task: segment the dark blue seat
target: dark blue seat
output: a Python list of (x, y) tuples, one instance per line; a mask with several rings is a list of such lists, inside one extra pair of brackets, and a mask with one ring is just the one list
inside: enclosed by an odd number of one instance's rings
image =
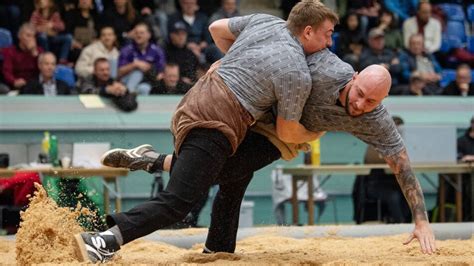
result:
[(474, 4), (472, 4), (467, 7), (467, 19), (472, 23), (474, 23)]
[(336, 32), (332, 34), (332, 46), (329, 48), (331, 52), (336, 53), (337, 50), (339, 45), (340, 36), (338, 32)]
[(12, 41), (12, 36), (10, 31), (6, 29), (2, 28), (0, 28), (0, 48), (2, 48), (6, 47), (11, 46), (13, 42)]
[(437, 6), (442, 9), (445, 14), (448, 21), (450, 20), (455, 21), (459, 21), (463, 22), (465, 19), (465, 14), (461, 5), (452, 3), (444, 3), (437, 5)]
[(441, 87), (445, 87), (446, 86), (451, 82), (456, 79), (456, 70), (454, 69), (443, 69), (441, 74), (441, 78), (440, 83)]
[(75, 85), (75, 78), (73, 69), (70, 67), (62, 65), (57, 65), (55, 72), (55, 75), (54, 75), (56, 79), (66, 82), (69, 86), (74, 87)]
[(456, 21), (447, 21), (445, 33), (448, 38), (448, 39), (452, 40), (457, 39), (462, 43), (466, 43), (467, 38), (465, 26), (464, 22)]

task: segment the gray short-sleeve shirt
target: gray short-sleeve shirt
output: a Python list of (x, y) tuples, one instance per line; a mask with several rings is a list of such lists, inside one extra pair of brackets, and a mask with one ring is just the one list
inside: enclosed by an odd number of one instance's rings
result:
[(357, 137), (368, 144), (373, 146), (381, 155), (386, 156), (393, 155), (401, 151), (404, 147), (403, 141), (391, 117), (385, 107), (381, 104), (371, 112), (356, 117), (352, 117), (346, 113), (345, 109), (337, 104), (339, 93), (351, 79), (354, 73), (353, 68), (327, 49), (326, 49), (306, 57), (307, 59), (312, 78), (312, 91), (305, 106), (301, 122), (308, 130), (315, 131), (342, 131), (347, 132)]
[(238, 37), (222, 60), (218, 72), (231, 91), (235, 93), (238, 100), (252, 115), (256, 119), (270, 110), (273, 105), (277, 104), (278, 115), (286, 120), (299, 121), (303, 108), (311, 89), (311, 79), (302, 45), (287, 29), (286, 22), (279, 18), (269, 15), (258, 14), (247, 16), (230, 18), (229, 27), (232, 33)]

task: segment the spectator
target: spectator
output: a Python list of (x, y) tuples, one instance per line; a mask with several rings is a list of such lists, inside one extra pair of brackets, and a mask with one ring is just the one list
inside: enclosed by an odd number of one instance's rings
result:
[(35, 29), (30, 23), (25, 23), (20, 27), (18, 35), (19, 42), (18, 45), (14, 45), (3, 50), (4, 61), (3, 64), (3, 73), (4, 79), (8, 86), (13, 90), (18, 90), (24, 86), (29, 81), (35, 78), (38, 74), (38, 67), (37, 60), (39, 53), (43, 51), (42, 48), (38, 47), (35, 37)]
[(181, 21), (186, 24), (188, 35), (188, 41), (187, 46), (196, 56), (201, 62), (213, 62), (221, 58), (222, 54), (213, 43), (211, 45), (211, 37), (208, 28), (208, 17), (202, 13), (198, 12), (199, 8), (196, 0), (180, 0), (179, 2), (182, 9), (169, 17), (168, 26), (168, 30), (176, 21)]
[[(408, 223), (412, 221), (411, 216), (410, 209), (398, 184), (396, 177), (392, 174), (386, 174), (384, 169), (372, 169), (368, 176), (357, 176), (353, 191), (354, 207), (355, 209), (354, 216), (357, 223), (364, 222), (369, 216), (373, 217), (377, 215), (371, 215), (370, 210), (367, 210), (365, 204), (367, 199), (377, 200), (381, 202), (382, 216), (387, 223)], [(367, 149), (364, 159), (364, 164), (386, 164), (383, 158), (371, 145)], [(399, 131), (404, 122), (400, 117), (393, 116), (393, 119), (398, 130)], [(364, 217), (360, 214), (364, 212)]]
[(409, 84), (407, 85), (400, 85), (393, 87), (390, 91), (390, 95), (410, 95), (415, 96), (432, 95), (432, 91), (427, 87), (427, 85), (426, 81), (421, 78), (420, 74), (416, 73), (412, 75), (411, 75), (409, 80)]
[(60, 80), (55, 79), (54, 75), (56, 67), (56, 58), (54, 54), (50, 52), (46, 52), (39, 55), (38, 60), (38, 66), (40, 73), (37, 79), (33, 80), (29, 82), (20, 90), (20, 94), (38, 94), (47, 96), (66, 95), (71, 94), (71, 88), (64, 82)]
[(47, 51), (52, 51), (54, 47), (60, 50), (55, 53), (59, 59), (59, 64), (67, 64), (70, 48), (71, 50), (72, 36), (69, 34), (61, 34), (65, 29), (65, 25), (53, 0), (35, 0), (35, 10), (31, 16), (30, 21), (36, 28), (39, 45)]
[(128, 93), (127, 88), (121, 83), (113, 79), (111, 76), (110, 64), (107, 58), (100, 57), (95, 59), (93, 65), (93, 74), (80, 82), (79, 89), (80, 93), (85, 94), (97, 94), (101, 96), (110, 97), (119, 97), (124, 95)]
[(76, 73), (80, 79), (85, 79), (92, 75), (94, 67), (94, 63), (97, 58), (104, 58), (108, 59), (110, 63), (111, 75), (113, 78), (117, 78), (117, 66), (118, 62), (119, 52), (116, 46), (116, 36), (113, 27), (109, 26), (105, 26), (100, 31), (100, 35), (99, 40), (89, 45), (83, 49), (76, 63), (75, 69)]
[(423, 35), (419, 34), (415, 34), (410, 37), (409, 42), (409, 48), (405, 51), (400, 54), (400, 60), (402, 67), (402, 77), (404, 81), (408, 81), (410, 76), (415, 72), (420, 74), (421, 78), (426, 82), (432, 93), (429, 94), (439, 94), (441, 89), (439, 85), (439, 82), (441, 78), (440, 74), (442, 69), (432, 54), (424, 52), (423, 43)]
[(377, 28), (373, 28), (369, 33), (368, 38), (368, 47), (364, 48), (360, 58), (360, 68), (363, 69), (373, 64), (380, 64), (386, 68), (390, 72), (392, 79), (392, 86), (398, 85), (398, 80), (401, 73), (401, 67), (398, 56), (390, 49), (385, 48), (385, 44), (384, 33), (381, 29)]
[[(474, 115), (470, 121), (470, 126), (467, 130), (466, 133), (457, 140), (457, 147), (458, 159), (463, 162), (469, 162), (474, 163)], [(472, 191), (472, 183), (474, 181), (469, 174), (463, 174), (462, 181), (463, 190), (464, 192), (462, 201), (463, 209), (463, 221), (474, 221), (474, 214), (472, 204), (474, 204), (472, 198), (474, 194), (474, 191)]]
[(431, 11), (432, 7), (430, 3), (425, 1), (419, 3), (416, 16), (410, 18), (403, 22), (403, 26), (404, 44), (407, 48), (409, 44), (409, 37), (416, 33), (420, 34), (424, 36), (424, 48), (426, 52), (431, 53), (437, 52), (441, 46), (441, 34), (442, 32), (441, 23), (436, 19), (431, 16)]
[[(141, 19), (149, 25), (152, 31), (152, 34), (155, 39), (161, 39), (165, 37), (165, 32), (162, 31), (162, 28), (166, 28), (167, 24), (163, 24), (162, 17), (164, 12), (159, 12), (155, 3), (155, 1), (145, 0), (134, 0), (133, 5), (138, 14), (140, 15)], [(158, 12), (153, 11), (157, 10)]]
[(181, 80), (180, 75), (179, 65), (174, 63), (167, 63), (163, 73), (163, 77), (151, 91), (150, 94), (185, 94), (192, 86), (186, 83)]
[(457, 67), (456, 74), (456, 79), (453, 81), (443, 89), (443, 95), (449, 95), (470, 96), (474, 96), (474, 83), (472, 83), (471, 68), (466, 64), (462, 64)]
[(380, 22), (377, 28), (383, 30), (385, 35), (385, 47), (397, 52), (403, 49), (404, 46), (402, 33), (398, 26), (398, 23), (392, 12), (382, 8), (380, 15)]
[(209, 24), (217, 20), (227, 18), (231, 18), (236, 16), (240, 16), (240, 14), (237, 8), (237, 1), (235, 0), (222, 0), (221, 3), (221, 8), (212, 14), (212, 15), (209, 20)]
[(108, 25), (112, 26), (114, 29), (120, 46), (124, 45), (127, 39), (131, 38), (130, 33), (132, 29), (133, 25), (137, 23), (137, 14), (132, 4), (132, 0), (114, 0), (114, 5), (111, 7), (106, 9), (104, 13), (102, 24), (103, 26)]
[(134, 28), (133, 43), (127, 45), (121, 49), (119, 59), (119, 67), (118, 72), (126, 86), (131, 92), (135, 92), (139, 94), (149, 94), (151, 87), (150, 82), (154, 82), (158, 78), (160, 73), (163, 71), (165, 63), (165, 57), (162, 48), (157, 45), (150, 42), (151, 34), (149, 27), (146, 23), (142, 22), (137, 24)]
[(367, 34), (367, 29), (374, 27), (378, 19), (381, 6), (378, 0), (369, 0), (371, 1), (363, 0), (354, 0), (348, 2), (348, 7), (351, 11), (356, 13), (360, 17), (360, 21), (361, 29), (365, 36), (366, 32)]
[(73, 38), (72, 45), (73, 50), (72, 52), (71, 61), (75, 62), (77, 59), (83, 47), (87, 46), (93, 41), (97, 34), (96, 30), (98, 26), (98, 18), (96, 12), (94, 11), (93, 0), (78, 0), (78, 8), (73, 10), (68, 13), (66, 20), (66, 27), (68, 33), (72, 34)]
[(349, 13), (343, 20), (340, 33), (340, 44), (336, 53), (345, 61), (352, 65), (355, 69), (359, 69), (358, 65), (359, 61), (359, 58), (363, 48), (365, 36), (361, 28), (360, 17), (355, 13)]
[(384, 6), (389, 10), (395, 15), (399, 22), (403, 22), (415, 13), (419, 0), (401, 0), (397, 1), (389, 0), (384, 0)]
[(167, 61), (175, 63), (179, 65), (180, 71), (180, 75), (185, 83), (191, 84), (196, 81), (196, 75), (197, 67), (199, 63), (197, 58), (191, 50), (186, 47), (187, 35), (186, 26), (182, 21), (178, 21), (171, 25), (170, 32), (170, 40), (166, 48), (165, 53), (167, 57)]
[(82, 80), (79, 86), (79, 92), (86, 94), (97, 94), (104, 97), (110, 98), (117, 108), (123, 111), (128, 112), (135, 110), (138, 106), (136, 99), (136, 95), (129, 92), (129, 90), (120, 82), (112, 78), (110, 74), (110, 62), (105, 58), (99, 58), (94, 61), (94, 71), (92, 76), (85, 80)]

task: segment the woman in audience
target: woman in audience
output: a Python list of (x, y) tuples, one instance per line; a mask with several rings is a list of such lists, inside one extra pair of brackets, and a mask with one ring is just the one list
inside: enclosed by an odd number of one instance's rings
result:
[(58, 48), (59, 50), (56, 54), (60, 64), (67, 64), (68, 55), (71, 48), (72, 39), (71, 35), (62, 33), (65, 29), (65, 25), (53, 0), (35, 0), (35, 9), (31, 16), (30, 21), (35, 27), (38, 34), (37, 36), (39, 45), (47, 51), (53, 50), (53, 46)]
[(360, 19), (359, 15), (355, 13), (349, 13), (343, 20), (341, 24), (340, 39), (340, 44), (336, 52), (339, 57), (350, 64), (356, 69), (358, 68), (359, 57), (362, 51), (364, 45), (365, 39), (365, 35), (361, 28)]
[(386, 9), (382, 9), (380, 13), (379, 22), (378, 28), (384, 31), (385, 43), (385, 47), (393, 50), (397, 52), (403, 49), (403, 36), (401, 30), (399, 29), (397, 20), (394, 16), (393, 13)]
[(93, 74), (94, 63), (97, 58), (105, 58), (109, 60), (110, 64), (111, 71), (111, 75), (114, 79), (117, 75), (117, 67), (119, 54), (116, 43), (116, 36), (113, 27), (109, 26), (104, 26), (100, 31), (100, 35), (99, 40), (89, 45), (83, 49), (77, 62), (76, 61), (75, 71), (80, 79), (85, 79)]
[(113, 25), (120, 47), (124, 45), (126, 40), (130, 38), (130, 32), (137, 21), (137, 14), (135, 9), (132, 4), (132, 0), (114, 0), (114, 5), (111, 7), (105, 10), (102, 23), (105, 25)]
[(93, 40), (97, 34), (96, 30), (98, 26), (97, 23), (97, 15), (94, 9), (93, 0), (77, 0), (77, 8), (69, 12), (66, 18), (66, 28), (68, 33), (72, 34), (73, 38), (72, 44), (71, 61), (75, 62), (80, 54), (82, 48), (90, 44)]

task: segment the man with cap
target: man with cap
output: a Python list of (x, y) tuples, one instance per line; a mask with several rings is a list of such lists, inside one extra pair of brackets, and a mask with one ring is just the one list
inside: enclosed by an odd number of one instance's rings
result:
[(361, 69), (363, 69), (370, 65), (375, 64), (379, 64), (385, 67), (390, 72), (392, 79), (392, 86), (398, 85), (398, 79), (401, 72), (401, 66), (398, 58), (396, 54), (392, 50), (385, 47), (384, 31), (378, 28), (374, 28), (369, 31), (368, 38), (368, 47), (364, 47), (361, 55), (359, 64)]
[(199, 61), (193, 52), (186, 46), (187, 40), (188, 35), (186, 29), (186, 25), (181, 21), (176, 21), (175, 23), (171, 24), (168, 30), (169, 34), (169, 39), (165, 49), (165, 53), (167, 56), (167, 61), (170, 63), (174, 63), (179, 65), (180, 71), (180, 75), (183, 81), (189, 84), (196, 82), (196, 72)]

